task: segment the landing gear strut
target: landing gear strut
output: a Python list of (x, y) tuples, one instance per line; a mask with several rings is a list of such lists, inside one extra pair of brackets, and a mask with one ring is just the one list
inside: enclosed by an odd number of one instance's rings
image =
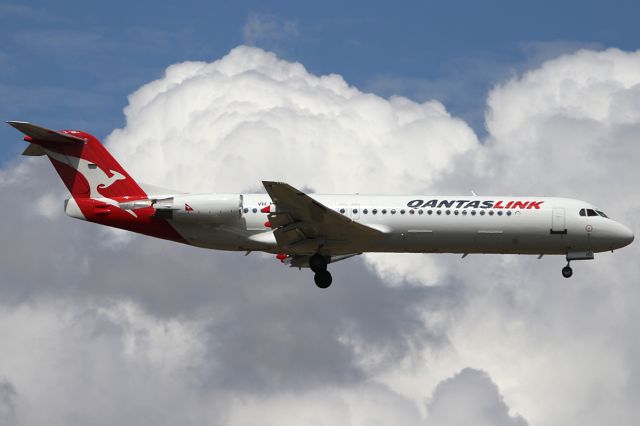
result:
[(313, 272), (315, 273), (314, 278), (315, 284), (320, 288), (326, 288), (330, 286), (332, 282), (332, 277), (330, 273), (327, 269), (328, 259), (318, 253), (317, 253), (309, 258), (309, 265)]

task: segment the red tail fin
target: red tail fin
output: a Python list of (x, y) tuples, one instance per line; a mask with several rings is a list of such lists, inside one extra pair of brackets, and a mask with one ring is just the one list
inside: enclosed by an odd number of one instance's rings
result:
[(138, 198), (143, 198), (147, 196), (141, 188), (103, 146), (97, 138), (85, 132), (70, 130), (54, 131), (28, 123), (12, 121), (8, 123), (28, 136), (23, 139), (31, 143), (24, 153), (26, 155), (47, 155), (63, 181), (74, 198), (113, 198), (128, 196)]

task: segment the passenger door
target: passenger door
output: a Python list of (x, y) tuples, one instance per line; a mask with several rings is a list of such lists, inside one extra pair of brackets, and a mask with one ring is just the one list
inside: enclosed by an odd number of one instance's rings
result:
[(552, 219), (551, 234), (566, 234), (567, 230), (565, 224), (565, 208), (553, 208), (552, 213)]

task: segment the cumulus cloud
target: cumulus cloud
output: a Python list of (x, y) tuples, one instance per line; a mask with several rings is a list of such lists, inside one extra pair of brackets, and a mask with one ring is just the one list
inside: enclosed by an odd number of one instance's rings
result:
[[(640, 371), (635, 364), (624, 361), (640, 355), (634, 339), (625, 338), (640, 320), (632, 301), (637, 299), (638, 247), (634, 245), (614, 254), (599, 254), (594, 262), (581, 262), (574, 265), (578, 275), (570, 282), (558, 277), (562, 259), (548, 258), (539, 261), (517, 257), (471, 256), (463, 261), (453, 256), (443, 256), (438, 261), (439, 273), (448, 280), (465, 283), (464, 295), (469, 304), (447, 333), (456, 354), (451, 358), (433, 357), (430, 370), (417, 374), (423, 381), (432, 376), (434, 370), (451, 371), (470, 365), (485, 370), (500, 388), (508, 405), (533, 424), (596, 424), (614, 420), (618, 424), (629, 424), (638, 413), (634, 401)], [(457, 171), (465, 171), (475, 177), (475, 188), (482, 193), (563, 195), (591, 201), (637, 231), (640, 198), (636, 189), (639, 125), (634, 112), (640, 65), (640, 54), (611, 49), (599, 52), (584, 50), (557, 58), (495, 87), (488, 97), (487, 124), (489, 136), (482, 146), (457, 158), (453, 167)], [(400, 261), (392, 267), (396, 277), (421, 277), (411, 265)], [(465, 176), (452, 176), (439, 184), (444, 192), (452, 192), (468, 181)]]
[(497, 387), (484, 372), (470, 368), (466, 368), (453, 377), (445, 380), (438, 384), (428, 405), (429, 419), (428, 425), (439, 426), (463, 426), (472, 424), (479, 426), (523, 426), (527, 424), (521, 416), (510, 416), (508, 408), (501, 396)]
[[(636, 246), (577, 265), (573, 280), (561, 279), (558, 258), (538, 260), (513, 256), (377, 255), (335, 264), (335, 285), (327, 292), (317, 292), (308, 273), (282, 268), (268, 256), (210, 252), (142, 237), (117, 242), (94, 225), (65, 219), (48, 194), (56, 177), (38, 158), (17, 161), (0, 171), (0, 193), (14, 205), (35, 208), (6, 211), (2, 239), (13, 242), (0, 259), (0, 325), (3, 338), (0, 375), (14, 387), (15, 415), (24, 424), (50, 423), (129, 423), (157, 421), (237, 424), (317, 421), (328, 424), (352, 423), (454, 424), (461, 419), (447, 407), (462, 405), (487, 424), (630, 424), (636, 418), (640, 371), (635, 364), (640, 348), (634, 338), (640, 318), (633, 301), (638, 299)], [(195, 191), (235, 192), (260, 189), (260, 179), (276, 179), (326, 192), (413, 193), (466, 193), (471, 187), (480, 192), (567, 195), (594, 202), (638, 230), (635, 161), (638, 157), (640, 55), (616, 50), (580, 52), (556, 58), (493, 89), (487, 100), (487, 139), (480, 142), (472, 130), (437, 101), (418, 103), (402, 97), (383, 98), (348, 85), (339, 75), (315, 76), (300, 65), (255, 48), (239, 47), (214, 63), (187, 62), (170, 66), (164, 76), (132, 93), (125, 111), (126, 126), (111, 133), (107, 145), (135, 178), (149, 183)], [(28, 410), (37, 403), (47, 410)]]
[(307, 185), (320, 192), (352, 192), (387, 193), (433, 191), (432, 184), (449, 169), (455, 156), (477, 146), (477, 138), (467, 124), (449, 114), (441, 103), (434, 101), (418, 104), (402, 97), (384, 99), (349, 86), (340, 75), (314, 76), (298, 63), (290, 63), (259, 49), (239, 46), (221, 60), (211, 63), (186, 62), (169, 67), (164, 77), (144, 86), (131, 95), (126, 110), (127, 126), (112, 133), (108, 139), (111, 148), (141, 179), (168, 186), (200, 191), (238, 191), (257, 188), (261, 179), (285, 180), (296, 186)]

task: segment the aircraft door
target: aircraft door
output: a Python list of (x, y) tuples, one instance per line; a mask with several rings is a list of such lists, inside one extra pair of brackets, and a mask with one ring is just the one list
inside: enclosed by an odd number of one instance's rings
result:
[(553, 208), (552, 215), (552, 221), (551, 234), (566, 234), (567, 232), (565, 224), (565, 208)]

